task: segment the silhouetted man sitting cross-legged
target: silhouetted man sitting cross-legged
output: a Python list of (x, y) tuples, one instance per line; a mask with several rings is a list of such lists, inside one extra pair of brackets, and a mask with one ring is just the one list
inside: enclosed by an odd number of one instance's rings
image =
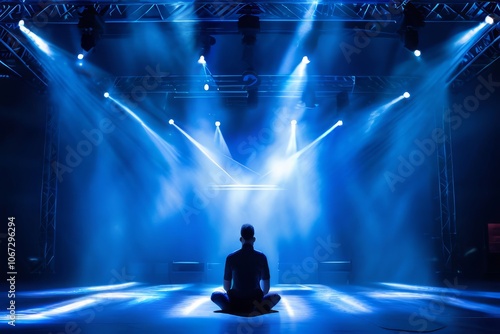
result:
[(226, 293), (218, 291), (212, 293), (211, 300), (216, 304), (224, 311), (238, 313), (254, 312), (263, 313), (267, 313), (280, 301), (281, 297), (275, 293), (269, 293), (270, 285), (270, 275), (269, 268), (266, 256), (261, 252), (254, 250), (253, 245), (255, 241), (253, 225), (245, 224), (241, 228), (241, 235), (240, 240), (242, 244), (242, 248), (232, 253), (227, 256), (225, 265), (223, 286)]

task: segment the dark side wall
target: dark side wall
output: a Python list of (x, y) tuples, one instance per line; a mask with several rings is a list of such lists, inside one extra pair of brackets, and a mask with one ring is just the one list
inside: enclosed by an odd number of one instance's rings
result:
[(7, 231), (8, 217), (15, 217), (15, 236), (16, 266), (19, 280), (26, 279), (29, 271), (28, 257), (38, 256), (39, 252), (40, 199), (42, 174), (46, 107), (45, 97), (41, 95), (29, 85), (18, 78), (0, 79), (1, 98), (0, 103), (0, 186), (0, 218), (1, 222), (0, 233), (1, 263), (6, 264), (3, 260), (7, 252)]
[[(483, 277), (495, 273), (500, 273), (500, 265), (498, 254), (490, 254), (488, 250), (486, 224), (491, 223), (500, 223), (500, 152), (498, 148), (500, 141), (500, 132), (498, 128), (500, 121), (500, 114), (498, 106), (500, 99), (500, 67), (498, 63), (474, 78), (452, 96), (450, 124), (452, 128), (455, 181), (456, 207), (458, 235), (458, 262), (465, 275), (473, 277)], [(463, 113), (457, 112), (461, 105)]]

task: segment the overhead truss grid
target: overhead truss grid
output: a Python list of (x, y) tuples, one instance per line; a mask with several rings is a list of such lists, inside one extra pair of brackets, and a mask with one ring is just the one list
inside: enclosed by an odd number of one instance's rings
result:
[[(209, 21), (237, 21), (241, 15), (250, 12), (259, 16), (261, 21), (300, 21), (307, 19), (318, 21), (396, 21), (402, 14), (402, 1), (371, 1), (355, 3), (354, 1), (322, 1), (316, 5), (311, 5), (311, 1), (293, 1), (289, 0), (275, 1), (265, 1), (257, 0), (252, 2), (236, 1), (104, 1), (97, 2), (89, 1), (61, 1), (55, 0), (43, 1), (26, 0), (22, 1), (1, 1), (0, 6), (0, 22), (9, 23), (15, 23), (22, 19), (29, 20), (38, 25), (66, 23), (70, 24), (77, 23), (82, 6), (94, 5), (98, 10), (105, 9), (104, 19), (106, 23), (135, 22), (176, 22)], [(487, 15), (493, 13), (500, 13), (500, 5), (495, 1), (474, 2), (454, 1), (436, 2), (428, 1), (412, 1), (425, 15), (426, 21), (444, 22), (455, 21), (470, 22), (482, 20)]]

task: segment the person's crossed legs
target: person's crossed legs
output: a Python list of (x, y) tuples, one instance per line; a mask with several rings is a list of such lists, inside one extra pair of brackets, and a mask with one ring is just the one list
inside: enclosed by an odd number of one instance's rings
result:
[(211, 300), (225, 312), (250, 312), (255, 311), (259, 313), (267, 313), (280, 301), (281, 297), (276, 293), (269, 293), (264, 296), (261, 290), (255, 290), (251, 295), (244, 295), (233, 289), (226, 293), (219, 291), (212, 292)]

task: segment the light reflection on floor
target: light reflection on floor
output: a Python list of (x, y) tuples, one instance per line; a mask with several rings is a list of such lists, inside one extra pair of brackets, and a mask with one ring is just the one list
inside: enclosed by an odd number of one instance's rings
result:
[[(368, 326), (374, 326), (378, 329), (389, 328), (394, 318), (399, 318), (398, 328), (412, 329), (415, 315), (430, 321), (439, 321), (442, 329), (445, 322), (453, 323), (453, 317), (470, 318), (474, 317), (498, 321), (500, 314), (498, 292), (477, 291), (467, 290), (466, 293), (458, 294), (456, 289), (403, 285), (385, 283), (367, 287), (345, 285), (332, 287), (321, 285), (277, 285), (272, 289), (283, 297), (275, 309), (279, 312), (263, 315), (261, 322), (271, 321), (281, 326), (261, 326), (271, 333), (273, 328), (282, 328), (274, 332), (290, 330), (299, 332), (300, 326), (310, 323), (335, 323), (338, 329), (360, 331)], [(186, 326), (191, 321), (208, 321), (212, 326), (219, 321), (233, 321), (234, 316), (214, 312), (218, 308), (210, 300), (210, 293), (222, 287), (213, 285), (178, 284), (166, 285), (150, 285), (134, 283), (124, 285), (19, 292), (16, 302), (19, 306), (16, 310), (16, 326), (52, 326), (57, 323), (72, 321), (90, 326), (99, 326), (105, 323), (128, 323), (135, 320), (121, 313), (130, 314), (150, 323), (162, 323), (166, 326)], [(3, 326), (9, 321), (7, 312), (1, 310), (0, 317)], [(227, 329), (235, 326), (225, 323), (218, 325)], [(92, 313), (91, 321), (83, 315), (88, 316)], [(371, 332), (377, 331), (372, 327)]]

